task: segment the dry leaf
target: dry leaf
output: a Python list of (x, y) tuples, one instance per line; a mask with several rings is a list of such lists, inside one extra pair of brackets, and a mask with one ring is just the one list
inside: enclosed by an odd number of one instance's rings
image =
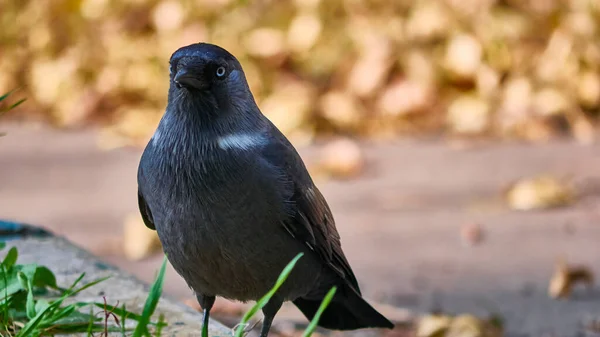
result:
[(405, 75), (407, 80), (420, 82), (423, 85), (429, 87), (434, 87), (438, 76), (432, 55), (422, 50), (411, 50), (400, 61), (402, 64), (402, 70)]
[(586, 330), (594, 334), (600, 334), (600, 319), (596, 318), (598, 317), (594, 317), (592, 318), (585, 321), (587, 321), (584, 325)]
[(356, 98), (352, 95), (346, 92), (340, 91), (332, 91), (322, 96), (319, 103), (320, 108), (324, 117), (337, 127), (342, 128), (354, 128), (360, 125), (362, 118), (362, 107)]
[(450, 27), (452, 19), (449, 11), (442, 4), (442, 2), (430, 1), (423, 2), (415, 2), (416, 6), (413, 8), (406, 24), (406, 32), (409, 38), (410, 39), (423, 41), (432, 40), (446, 35)]
[(62, 90), (71, 90), (76, 86), (73, 80), (77, 70), (77, 62), (72, 55), (68, 55), (55, 59), (34, 59), (31, 67), (31, 71), (28, 72), (29, 78), (29, 87), (37, 101), (49, 105), (58, 101)]
[(283, 32), (279, 30), (271, 28), (260, 28), (250, 32), (244, 40), (244, 45), (248, 53), (251, 55), (265, 58), (274, 56), (283, 52), (284, 50), (284, 46), (285, 36)]
[(139, 214), (132, 214), (127, 216), (124, 225), (124, 230), (123, 249), (126, 258), (130, 260), (140, 260), (160, 251), (161, 251), (161, 244), (156, 231), (147, 228)]
[(168, 0), (160, 3), (156, 6), (152, 15), (153, 23), (156, 28), (159, 32), (172, 31), (180, 28), (183, 22), (184, 16), (184, 9), (182, 5), (179, 1)]
[(326, 172), (325, 173), (331, 176), (339, 178), (348, 178), (358, 175), (362, 170), (364, 166), (364, 156), (360, 148), (357, 143), (349, 139), (343, 138), (333, 141), (332, 141), (323, 147), (320, 154), (320, 160), (317, 168)]
[(583, 38), (592, 38), (597, 35), (598, 27), (595, 20), (592, 16), (590, 12), (579, 11), (570, 13), (564, 20), (568, 29), (575, 34)]
[(573, 134), (575, 138), (578, 142), (582, 144), (587, 145), (594, 143), (596, 136), (597, 131), (595, 130), (594, 126), (586, 116), (580, 115), (573, 121), (572, 130), (573, 128)]
[(396, 80), (390, 84), (387, 88), (382, 91), (377, 102), (377, 106), (381, 113), (385, 115), (397, 117), (414, 113), (423, 112), (430, 106), (433, 99), (433, 91), (423, 82), (412, 80)]
[(559, 82), (563, 80), (567, 80), (571, 76), (576, 76), (577, 67), (576, 60), (572, 55), (574, 42), (572, 36), (561, 30), (555, 30), (547, 41), (546, 48), (539, 59), (536, 64), (536, 74), (539, 79), (545, 82)]
[(109, 1), (105, 0), (82, 0), (80, 7), (80, 12), (82, 16), (88, 19), (97, 19), (107, 14), (106, 13)]
[(419, 319), (416, 330), (416, 337), (443, 337), (450, 326), (452, 319), (450, 316), (442, 315), (428, 315)]
[(319, 4), (320, 4), (321, 0), (294, 0), (293, 2), (296, 7), (300, 9), (314, 10), (314, 9), (318, 8)]
[(483, 50), (479, 41), (473, 36), (465, 34), (454, 36), (450, 41), (446, 53), (444, 61), (445, 68), (449, 71), (451, 75), (460, 78), (473, 79), (480, 66)]
[(483, 240), (484, 236), (483, 230), (479, 224), (474, 223), (470, 223), (462, 226), (460, 232), (462, 242), (468, 246), (473, 246), (479, 244)]
[(98, 136), (97, 144), (102, 149), (107, 150), (124, 146), (145, 146), (159, 123), (161, 116), (160, 111), (148, 108), (139, 107), (137, 108), (124, 106), (116, 112), (120, 118), (117, 123), (102, 129)]
[(573, 189), (566, 183), (550, 175), (543, 175), (538, 177), (523, 179), (518, 181), (510, 187), (506, 195), (506, 200), (511, 208), (517, 210), (529, 210), (550, 208), (564, 206), (570, 204), (575, 198)]
[(392, 65), (391, 58), (392, 48), (390, 40), (381, 37), (370, 37), (365, 40), (361, 56), (352, 68), (349, 74), (347, 84), (350, 91), (356, 95), (364, 98), (373, 95), (378, 88), (382, 85)]
[(550, 116), (559, 114), (564, 113), (567, 111), (571, 104), (565, 94), (561, 91), (555, 88), (544, 88), (536, 93), (533, 98), (533, 106), (536, 110), (536, 112), (543, 116)]
[(550, 281), (548, 291), (549, 296), (556, 299), (564, 298), (568, 298), (570, 295), (574, 286), (579, 283), (585, 284), (588, 287), (592, 287), (594, 282), (594, 276), (592, 271), (588, 268), (584, 266), (568, 266), (563, 260), (559, 260), (556, 266), (555, 272)]
[(287, 36), (288, 47), (295, 52), (302, 52), (310, 50), (315, 44), (319, 38), (323, 27), (320, 18), (315, 14), (302, 14), (295, 17), (290, 24)]
[(495, 316), (492, 316), (488, 319), (481, 319), (469, 314), (457, 315), (459, 316), (435, 315), (427, 315), (420, 319), (417, 325), (417, 337), (501, 337), (503, 334), (502, 320)]
[(525, 121), (529, 112), (531, 109), (533, 93), (533, 87), (530, 79), (523, 77), (517, 77), (507, 80), (501, 95), (501, 104), (500, 104), (498, 120), (500, 128), (506, 130), (511, 130)]
[(289, 134), (293, 131), (301, 128), (308, 118), (314, 97), (314, 92), (311, 86), (306, 83), (293, 80), (287, 80), (277, 83), (278, 87), (272, 94), (264, 99), (261, 103), (261, 110), (285, 135)]
[[(102, 144), (109, 148), (142, 141), (129, 139), (153, 132), (152, 124), (142, 123), (136, 132), (116, 132), (130, 116), (113, 113), (117, 107), (163, 111), (167, 97), (169, 55), (179, 47), (201, 41), (208, 41), (225, 47), (243, 63), (249, 83), (258, 103), (267, 102), (266, 107), (275, 112), (277, 124), (286, 127), (286, 135), (299, 134), (305, 139), (330, 133), (332, 123), (336, 132), (379, 139), (410, 135), (422, 136), (440, 131), (475, 133), (480, 137), (518, 138), (534, 142), (545, 141), (566, 130), (582, 144), (593, 142), (600, 120), (596, 112), (600, 107), (600, 46), (596, 41), (600, 28), (597, 1), (587, 0), (568, 1), (563, 7), (558, 0), (509, 1), (513, 7), (496, 0), (348, 1), (297, 0), (271, 3), (266, 11), (263, 2), (220, 0), (181, 1), (177, 0), (82, 0), (48, 2), (48, 6), (37, 6), (32, 1), (14, 1), (0, 10), (0, 20), (15, 23), (3, 31), (2, 57), (0, 61), (0, 94), (22, 86), (29, 97), (25, 113), (44, 117), (61, 127), (98, 123), (111, 131)], [(310, 100), (300, 93), (297, 104), (280, 101), (280, 77), (305, 83), (312, 93)], [(347, 91), (343, 101), (345, 113), (336, 114), (330, 105), (325, 114), (313, 113), (320, 104), (315, 98)], [(468, 93), (474, 93), (475, 104), (467, 103), (464, 110), (458, 102)], [(548, 116), (568, 117), (567, 125), (544, 121)], [(71, 17), (67, 23), (56, 21), (56, 17)], [(584, 118), (571, 118), (579, 111), (585, 111)], [(87, 93), (95, 93), (92, 101)]]
[(582, 104), (584, 106), (588, 108), (598, 107), (600, 104), (600, 77), (598, 73), (594, 71), (584, 71), (580, 76), (578, 82), (577, 92), (578, 98)]
[(459, 97), (451, 103), (449, 108), (448, 108), (447, 121), (451, 130), (457, 133), (464, 134), (477, 134), (483, 132), (488, 127), (490, 120), (490, 108), (488, 103), (484, 100), (472, 95), (459, 96)]
[(500, 82), (500, 74), (494, 69), (486, 65), (482, 65), (478, 70), (476, 76), (476, 84), (478, 92), (482, 97), (489, 98), (493, 97), (494, 95), (498, 93)]
[(444, 337), (486, 337), (484, 328), (485, 322), (483, 322), (479, 319), (471, 315), (461, 315), (452, 319), (451, 323)]

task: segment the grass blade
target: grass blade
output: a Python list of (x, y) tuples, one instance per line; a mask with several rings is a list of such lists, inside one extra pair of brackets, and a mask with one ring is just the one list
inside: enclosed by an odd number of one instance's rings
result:
[(28, 337), (33, 336), (35, 331), (38, 327), (39, 323), (40, 323), (47, 313), (59, 306), (59, 302), (54, 302), (43, 310), (37, 313), (35, 317), (25, 324), (25, 326), (19, 331), (15, 337)]
[[(52, 303), (42, 311), (37, 313), (35, 317), (26, 324), (16, 337), (25, 336), (30, 336), (36, 330), (42, 327), (47, 327), (57, 320), (65, 317), (74, 311), (78, 304), (73, 304), (61, 309), (60, 305), (69, 297), (73, 296), (77, 293), (94, 285), (107, 279), (107, 277), (96, 280), (79, 288), (80, 289), (73, 290), (76, 286), (84, 277), (86, 273), (82, 273), (77, 280), (75, 280), (71, 286), (63, 293), (61, 297), (56, 300), (52, 301)], [(49, 322), (43, 322), (44, 317), (50, 317)]]
[(85, 273), (82, 273), (71, 285), (68, 289), (58, 289), (64, 292), (69, 292), (76, 287), (79, 282), (85, 277)]
[(5, 286), (4, 288), (4, 299), (6, 299), (4, 303), (2, 303), (2, 313), (4, 318), (2, 323), (5, 329), (6, 331), (7, 329), (6, 323), (10, 320), (9, 315), (9, 308), (8, 301), (9, 303), (8, 294), (8, 289), (6, 286), (8, 284), (7, 275), (7, 270), (4, 264), (0, 264), (1, 269), (2, 273), (2, 278)]
[(324, 298), (315, 315), (311, 321), (309, 325), (305, 330), (302, 337), (310, 337), (316, 328), (322, 314), (332, 300), (336, 292), (336, 287), (332, 287)]
[(94, 307), (90, 306), (90, 311), (89, 316), (90, 314), (90, 319), (88, 323), (87, 333), (87, 337), (92, 337), (93, 335), (93, 330), (95, 323), (94, 317), (93, 314), (93, 308)]
[(75, 289), (75, 288), (80, 281), (84, 278), (85, 274), (83, 272), (63, 294), (60, 298), (52, 302), (52, 304), (58, 303), (59, 304), (51, 309), (49, 315), (54, 317), (54, 313), (66, 298), (75, 296), (78, 293), (92, 286), (104, 281), (110, 277), (99, 278), (93, 281), (80, 287), (81, 288)]
[(17, 247), (11, 247), (7, 254), (3, 260), (2, 263), (5, 267), (8, 270), (13, 267), (16, 262), (18, 258), (18, 252), (16, 248)]
[(27, 100), (24, 98), (19, 100), (18, 101), (10, 106), (9, 106), (7, 110), (11, 110), (15, 108)]
[(260, 310), (265, 306), (277, 291), (285, 281), (295, 266), (297, 262), (303, 255), (303, 253), (299, 253), (283, 270), (276, 282), (273, 288), (256, 303), (244, 316), (240, 322), (234, 336), (237, 337), (242, 337), (244, 332), (244, 328), (247, 324), (250, 319)]
[[(0, 107), (0, 115), (15, 108), (25, 101), (27, 99), (21, 99), (6, 108), (1, 106)], [(12, 90), (0, 96), (0, 104), (2, 104), (4, 100), (8, 98), (15, 90)]]
[(45, 310), (50, 304), (49, 302), (43, 299), (38, 299), (35, 305), (35, 309), (36, 313)]
[(128, 310), (127, 312), (125, 302), (122, 306), (121, 313), (121, 332), (122, 336), (125, 336), (126, 330), (126, 320), (128, 316)]
[(161, 296), (164, 280), (164, 276), (166, 271), (167, 259), (166, 255), (165, 255), (160, 269), (156, 279), (152, 285), (147, 299), (146, 300), (142, 314), (134, 331), (132, 337), (136, 337), (149, 336), (149, 332), (147, 327), (150, 321), (150, 318), (154, 312)]
[(166, 322), (163, 314), (160, 314), (159, 317), (157, 324), (157, 328), (155, 334), (156, 337), (161, 337), (162, 335), (162, 329), (166, 324)]
[(26, 310), (27, 316), (30, 319), (36, 316), (35, 304), (33, 296), (33, 284), (31, 278), (27, 278), (26, 282), (27, 288)]
[(54, 313), (51, 318), (52, 322), (56, 322), (59, 321), (73, 313), (77, 309), (77, 305), (71, 305), (61, 308)]
[(108, 276), (106, 277), (100, 278), (90, 282), (79, 288), (75, 290), (72, 290), (69, 294), (69, 296), (73, 296), (84, 290), (89, 288), (110, 278), (110, 276)]
[(0, 96), (0, 102), (1, 102), (10, 96), (14, 91), (15, 90), (12, 90)]

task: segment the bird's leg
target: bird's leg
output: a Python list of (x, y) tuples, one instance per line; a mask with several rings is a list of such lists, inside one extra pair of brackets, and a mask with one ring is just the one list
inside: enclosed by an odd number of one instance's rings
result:
[(264, 317), (260, 337), (267, 337), (272, 323), (275, 316), (281, 307), (283, 303), (283, 301), (273, 296), (268, 303), (262, 309)]
[(215, 301), (215, 296), (209, 296), (200, 294), (196, 294), (197, 300), (203, 310), (203, 318), (202, 333), (202, 337), (208, 337), (208, 328), (210, 312), (212, 308)]

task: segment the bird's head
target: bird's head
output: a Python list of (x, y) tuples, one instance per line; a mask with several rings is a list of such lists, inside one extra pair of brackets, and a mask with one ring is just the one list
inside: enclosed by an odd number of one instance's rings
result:
[(226, 50), (218, 46), (206, 43), (197, 43), (183, 47), (173, 53), (170, 59), (170, 97), (174, 99), (180, 99), (208, 104), (220, 109), (227, 109), (233, 106), (247, 104), (255, 104), (241, 66), (238, 60)]

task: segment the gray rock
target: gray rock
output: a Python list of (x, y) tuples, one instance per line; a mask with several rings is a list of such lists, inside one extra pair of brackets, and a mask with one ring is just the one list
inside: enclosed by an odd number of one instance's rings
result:
[[(79, 248), (62, 238), (45, 234), (21, 237), (11, 236), (11, 240), (7, 241), (7, 248), (14, 246), (19, 250), (19, 263), (33, 263), (46, 266), (55, 273), (59, 286), (66, 287), (74, 282), (82, 273), (86, 274), (82, 282), (88, 282), (100, 278), (110, 276), (109, 279), (79, 293), (72, 301), (87, 301), (102, 302), (105, 295), (108, 304), (126, 304), (127, 309), (133, 312), (141, 313), (150, 287), (128, 274), (116, 268), (101, 261), (91, 254)], [(152, 320), (156, 321), (161, 313), (165, 316), (168, 325), (163, 331), (162, 336), (200, 336), (201, 322), (202, 315), (190, 308), (168, 297), (163, 295)], [(231, 330), (220, 323), (212, 320), (210, 324), (209, 336), (231, 336)], [(128, 325), (133, 326), (135, 321), (129, 320)], [(1, 236), (0, 240), (6, 240), (6, 236)]]

